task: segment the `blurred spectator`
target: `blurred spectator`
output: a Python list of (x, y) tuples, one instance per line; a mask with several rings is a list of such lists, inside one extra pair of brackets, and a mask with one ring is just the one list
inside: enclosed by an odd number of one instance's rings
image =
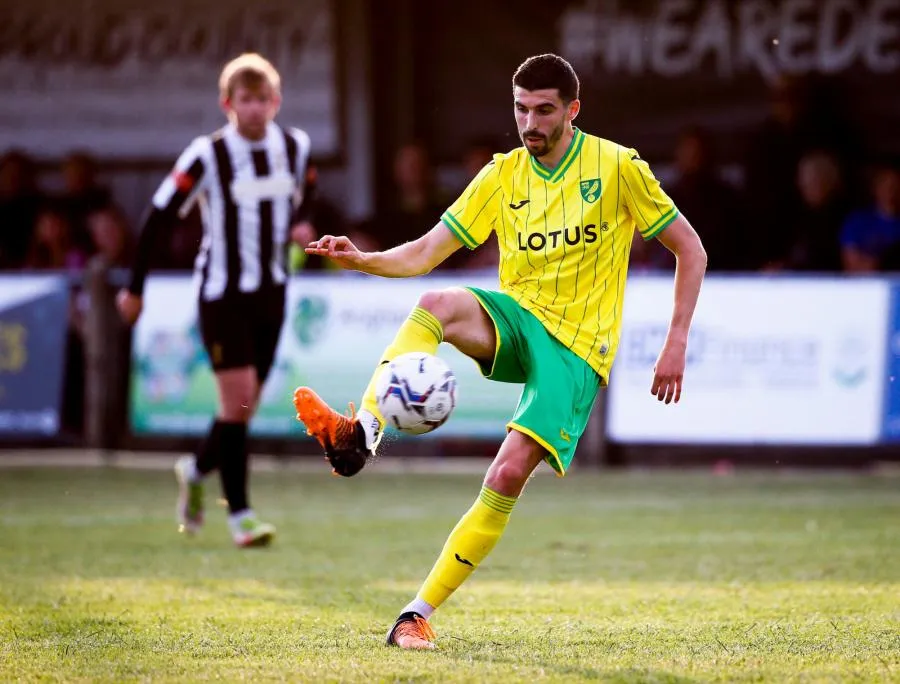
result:
[(788, 228), (787, 248), (780, 263), (772, 264), (776, 268), (781, 267), (792, 270), (827, 272), (839, 271), (841, 267), (839, 239), (841, 227), (847, 214), (847, 203), (841, 170), (837, 159), (830, 153), (819, 151), (805, 155), (798, 164), (796, 181), (801, 200), (801, 206), (792, 213)]
[(420, 142), (406, 144), (397, 150), (394, 161), (393, 172), (396, 194), (390, 207), (383, 215), (376, 216), (374, 229), (367, 230), (379, 243), (388, 248), (416, 239), (432, 228), (439, 220), (448, 203), (436, 189), (434, 181), (434, 172), (428, 151)]
[(68, 213), (57, 203), (44, 205), (37, 216), (33, 238), (25, 264), (26, 268), (42, 270), (81, 270), (86, 262), (86, 255), (84, 250), (74, 245), (72, 241), (72, 229)]
[(841, 110), (837, 95), (822, 83), (785, 75), (773, 82), (770, 98), (770, 114), (750, 139), (745, 161), (746, 193), (752, 200), (754, 241), (746, 246), (756, 248), (748, 256), (752, 268), (776, 262), (784, 258), (783, 251), (785, 238), (783, 219), (796, 213), (802, 202), (797, 190), (795, 174), (802, 157), (816, 150), (827, 151), (836, 160), (844, 180), (845, 190), (852, 190), (852, 183), (848, 185), (848, 172), (853, 173), (858, 157), (858, 137)]
[(87, 214), (111, 204), (111, 194), (108, 188), (100, 185), (96, 179), (97, 169), (95, 160), (87, 153), (75, 151), (69, 154), (62, 163), (62, 172), (64, 187), (61, 199), (63, 207), (68, 214), (72, 230), (72, 243), (88, 252), (92, 248), (92, 243), (87, 224)]
[(24, 265), (32, 239), (35, 223), (42, 201), (42, 195), (37, 186), (35, 169), (33, 161), (21, 152), (13, 150), (5, 154), (0, 160), (0, 269), (10, 269), (19, 268)]
[(482, 168), (492, 161), (494, 154), (502, 151), (500, 147), (493, 139), (486, 137), (479, 137), (471, 140), (467, 145), (463, 153), (462, 160), (462, 168), (465, 175), (465, 185), (480, 172)]
[[(708, 271), (734, 271), (746, 268), (747, 230), (747, 216), (738, 191), (718, 175), (713, 142), (708, 132), (700, 127), (690, 127), (679, 136), (675, 151), (675, 164), (678, 175), (676, 180), (668, 185), (667, 191), (669, 195), (700, 236), (708, 255)], [(666, 250), (662, 250), (659, 258), (663, 267), (674, 268), (674, 257)]]
[[(43, 204), (36, 219), (33, 239), (26, 262), (25, 267), (38, 270), (79, 271), (85, 266), (87, 259), (86, 251), (72, 244), (72, 228), (68, 212), (60, 201)], [(84, 405), (83, 399), (85, 377), (84, 366), (83, 326), (86, 299), (80, 287), (73, 286), (71, 293), (66, 346), (65, 376), (63, 390), (62, 423), (65, 430), (75, 436), (83, 433)]]
[(874, 203), (870, 208), (852, 213), (843, 226), (841, 234), (842, 259), (844, 270), (850, 272), (874, 272), (880, 270), (900, 271), (900, 159), (893, 159), (879, 164), (875, 170), (871, 185)]
[(112, 204), (92, 211), (87, 216), (87, 224), (92, 243), (92, 251), (102, 256), (109, 267), (129, 267), (132, 260), (132, 248), (131, 235), (126, 218), (121, 210)]

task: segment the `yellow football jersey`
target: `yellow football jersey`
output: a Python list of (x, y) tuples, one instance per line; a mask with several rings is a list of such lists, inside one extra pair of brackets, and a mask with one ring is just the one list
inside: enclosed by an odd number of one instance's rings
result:
[(677, 216), (679, 211), (636, 151), (577, 130), (571, 143), (556, 169), (545, 169), (523, 146), (505, 154), (496, 154), (442, 216), (442, 221), (467, 248), (474, 249), (495, 232), (500, 246), (499, 288), (535, 315), (553, 336), (589, 364), (606, 381), (618, 347), (628, 261), (635, 227), (646, 241), (661, 233)]

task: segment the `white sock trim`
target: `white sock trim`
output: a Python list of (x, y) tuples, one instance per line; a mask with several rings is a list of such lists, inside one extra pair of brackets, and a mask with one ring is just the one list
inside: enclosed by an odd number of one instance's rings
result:
[(203, 483), (204, 475), (198, 470), (197, 465), (196, 458), (192, 458), (189, 463), (190, 463), (187, 469), (187, 478), (190, 483), (195, 484)]
[(357, 418), (365, 433), (366, 446), (369, 450), (376, 446), (379, 435), (381, 431), (381, 424), (377, 417), (369, 411), (365, 409), (360, 409), (357, 414)]
[(411, 612), (415, 612), (419, 614), (428, 621), (434, 612), (435, 608), (423, 600), (417, 597), (402, 609), (401, 613)]
[(179, 472), (179, 477), (188, 483), (195, 484), (203, 482), (203, 476), (199, 471), (197, 467), (197, 460), (195, 455), (184, 455), (177, 460), (176, 464), (176, 468)]

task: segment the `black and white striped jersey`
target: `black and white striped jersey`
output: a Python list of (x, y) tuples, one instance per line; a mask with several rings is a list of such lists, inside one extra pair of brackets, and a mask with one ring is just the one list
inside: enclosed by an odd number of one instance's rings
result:
[[(153, 196), (151, 212), (141, 236), (141, 241), (150, 240), (155, 216), (167, 222), (184, 215), (195, 203), (199, 204), (203, 227), (203, 238), (195, 264), (195, 279), (201, 300), (214, 300), (239, 293), (248, 293), (283, 285), (287, 279), (287, 253), (291, 227), (308, 201), (314, 184), (314, 173), (309, 164), (310, 142), (306, 132), (269, 123), (264, 138), (256, 142), (241, 136), (232, 123), (213, 134), (196, 138), (185, 150)], [(146, 270), (136, 263), (132, 279), (132, 292), (141, 293)]]

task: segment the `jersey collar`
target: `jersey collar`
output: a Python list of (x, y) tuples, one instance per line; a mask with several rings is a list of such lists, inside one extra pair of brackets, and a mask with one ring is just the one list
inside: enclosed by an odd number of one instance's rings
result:
[(536, 174), (544, 180), (552, 183), (561, 179), (569, 167), (578, 156), (582, 146), (584, 138), (584, 134), (577, 127), (573, 127), (574, 131), (573, 137), (565, 153), (556, 168), (552, 170), (547, 168), (537, 160), (534, 156), (530, 155), (531, 163), (532, 167)]

